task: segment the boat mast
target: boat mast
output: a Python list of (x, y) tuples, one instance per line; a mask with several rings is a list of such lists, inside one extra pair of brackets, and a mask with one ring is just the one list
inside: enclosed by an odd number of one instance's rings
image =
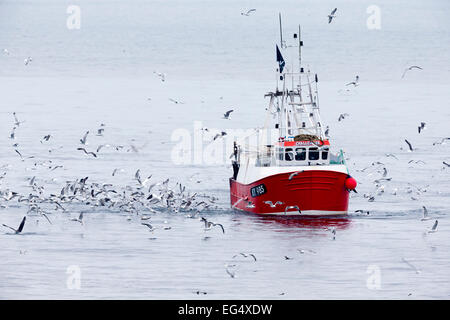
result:
[(298, 36), (299, 48), (299, 83), (298, 88), (300, 103), (303, 101), (302, 97), (301, 80), (302, 72), (301, 53), (301, 48), (303, 45), (303, 43), (301, 39), (301, 28), (299, 24), (299, 32)]
[(279, 13), (279, 20), (280, 36), (280, 48), (283, 49), (283, 42), (282, 27), (281, 17), (281, 13)]

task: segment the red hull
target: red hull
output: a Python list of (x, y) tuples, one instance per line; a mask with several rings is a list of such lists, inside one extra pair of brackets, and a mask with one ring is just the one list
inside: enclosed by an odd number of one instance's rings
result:
[[(348, 206), (349, 192), (344, 185), (348, 175), (341, 172), (322, 170), (309, 170), (300, 173), (295, 176), (289, 181), (289, 177), (293, 172), (272, 175), (246, 185), (240, 183), (230, 178), (230, 186), (231, 204), (233, 208), (244, 211), (258, 214), (297, 215), (311, 215), (315, 216), (330, 215), (338, 215), (347, 214)], [(268, 201), (272, 203), (266, 203)]]

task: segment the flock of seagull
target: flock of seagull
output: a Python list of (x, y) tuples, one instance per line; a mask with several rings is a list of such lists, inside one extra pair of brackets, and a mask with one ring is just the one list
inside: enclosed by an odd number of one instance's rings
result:
[[(374, 161), (370, 165), (356, 171), (367, 174), (367, 177), (379, 174), (379, 176), (372, 181), (375, 188), (373, 192), (363, 194), (363, 197), (367, 199), (368, 202), (374, 202), (379, 197), (385, 194), (387, 184), (391, 183), (393, 177), (389, 177), (389, 171), (386, 164), (380, 161)], [(426, 192), (431, 185), (427, 185), (423, 187), (417, 186), (409, 182), (405, 190), (405, 193), (410, 195), (410, 200), (417, 201), (419, 196)], [(426, 221), (430, 219), (428, 211), (426, 207), (422, 205), (423, 213), (422, 221)], [(416, 150), (409, 141), (406, 139), (404, 140), (408, 147), (407, 152), (413, 152)], [(428, 233), (432, 233), (437, 231), (438, 221), (437, 219), (429, 230)], [(425, 164), (424, 160), (418, 160), (410, 159), (407, 164)], [(418, 131), (419, 135), (426, 127), (426, 122), (421, 122), (418, 127)], [(396, 154), (388, 153), (384, 155), (387, 158), (392, 158), (398, 161), (400, 161)], [(371, 211), (359, 209), (354, 211), (356, 213), (369, 215)], [(443, 138), (439, 141), (432, 144), (434, 145), (438, 144), (445, 144), (445, 141), (450, 140), (450, 138)], [(398, 188), (393, 188), (391, 195), (396, 196), (399, 192)], [(441, 169), (444, 170), (450, 166), (446, 161), (443, 161), (444, 167)], [(403, 148), (399, 149), (403, 151)]]
[[(217, 209), (216, 197), (203, 194), (191, 193), (187, 191), (185, 186), (177, 182), (172, 189), (169, 185), (169, 178), (161, 182), (152, 181), (152, 174), (144, 179), (141, 175), (139, 168), (134, 175), (133, 183), (128, 184), (124, 187), (116, 187), (110, 183), (90, 182), (89, 177), (83, 177), (66, 182), (59, 192), (47, 192), (45, 184), (36, 176), (28, 179), (28, 186), (32, 192), (22, 194), (13, 190), (0, 188), (0, 208), (7, 208), (11, 202), (16, 201), (21, 204), (28, 206), (28, 211), (17, 229), (2, 223), (3, 227), (13, 230), (15, 234), (23, 233), (25, 228), (26, 216), (37, 216), (44, 217), (52, 225), (50, 217), (57, 212), (69, 213), (68, 207), (84, 205), (92, 209), (99, 208), (107, 208), (111, 211), (118, 211), (141, 216), (142, 221), (149, 219), (148, 212), (153, 213), (164, 210), (176, 213), (184, 213), (187, 218), (198, 218), (204, 225), (205, 232), (217, 226), (225, 233), (223, 225), (212, 222), (200, 216), (203, 211), (209, 209)], [(19, 121), (17, 114), (13, 112), (14, 122), (13, 132), (9, 138), (14, 141), (13, 148), (20, 156), (22, 161), (32, 161), (34, 167), (46, 167), (51, 171), (64, 167), (60, 165), (53, 165), (52, 160), (40, 161), (34, 156), (24, 158), (18, 150), (19, 143), (15, 142), (15, 132), (24, 121)], [(97, 158), (97, 154), (85, 149), (89, 135), (88, 130), (79, 141), (81, 146), (76, 149)], [(72, 218), (68, 220), (84, 224), (83, 210), (77, 218)], [(39, 141), (43, 144), (49, 141), (52, 136), (47, 134)], [(103, 135), (106, 126), (102, 124), (96, 135)], [(0, 183), (7, 177), (7, 170), (0, 174)], [(113, 176), (124, 170), (117, 168), (112, 172)], [(146, 221), (144, 224), (153, 232), (154, 228)], [(103, 148), (110, 145), (100, 145), (97, 149), (97, 153)], [(113, 146), (118, 151), (125, 146)], [(0, 169), (5, 169), (3, 165)]]

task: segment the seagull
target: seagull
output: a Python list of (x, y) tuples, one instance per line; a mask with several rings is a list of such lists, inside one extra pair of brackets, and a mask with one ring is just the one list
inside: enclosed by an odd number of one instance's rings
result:
[(42, 140), (39, 142), (43, 143), (43, 141), (49, 141), (49, 140), (51, 137), (51, 135), (48, 135), (44, 136)]
[(225, 232), (223, 225), (214, 223), (209, 221), (203, 217), (201, 217), (201, 221), (205, 222), (204, 223), (205, 230), (210, 230), (212, 226), (217, 226), (221, 227), (221, 228), (224, 234)]
[(257, 10), (256, 9), (251, 9), (249, 10), (245, 13), (241, 12), (241, 15), (247, 16), (251, 15), (249, 14), (253, 12)]
[(418, 275), (420, 272), (421, 271), (417, 269), (417, 268), (404, 258), (402, 258), (402, 261), (412, 268), (412, 270), (413, 268)]
[(426, 123), (425, 122), (421, 122), (420, 126), (418, 128), (418, 133), (420, 134), (422, 130), (426, 129), (425, 128)]
[(99, 145), (96, 150), (96, 151), (98, 154), (101, 150), (102, 149), (105, 147), (111, 147), (111, 145), (107, 144), (101, 144), (103, 145)]
[(140, 169), (138, 169), (135, 174), (135, 178), (140, 185), (144, 187), (145, 187), (149, 180), (151, 179), (152, 175), (148, 176), (148, 178), (143, 181), (142, 180), (142, 179), (140, 175)]
[(439, 141), (433, 143), (433, 146), (437, 144), (445, 144), (446, 139), (447, 140), (450, 140), (450, 138), (446, 137), (448, 138), (443, 138)]
[(425, 221), (430, 219), (428, 215), (428, 211), (426, 207), (424, 205), (423, 207), (423, 219), (422, 217), (421, 221)]
[[(317, 252), (311, 249), (306, 249), (307, 251), (308, 252), (312, 254), (314, 254)], [(297, 249), (297, 250), (300, 254), (304, 254), (306, 251), (302, 249)]]
[(150, 232), (153, 232), (155, 229), (151, 224), (147, 223), (140, 223), (143, 225), (148, 227)]
[(91, 155), (95, 157), (96, 159), (97, 157), (97, 155), (93, 152), (89, 152), (85, 150), (87, 149), (83, 148), (79, 147), (78, 149), (77, 147), (77, 150), (84, 151), (85, 154), (87, 155)]
[(354, 85), (354, 87), (358, 86), (359, 84), (359, 77), (360, 76), (356, 75), (355, 81), (353, 81), (349, 83), (346, 84), (346, 86), (350, 85)]
[(370, 212), (365, 210), (359, 209), (354, 211), (356, 212), (354, 213), (366, 213), (368, 216)]
[(6, 55), (9, 55), (11, 53), (7, 50), (9, 49), (3, 49), (3, 53)]
[(338, 117), (338, 121), (340, 121), (344, 119), (345, 119), (346, 116), (349, 116), (349, 114), (345, 113), (344, 114), (340, 114), (339, 119)]
[(230, 271), (227, 267), (226, 270), (226, 271), (228, 275), (232, 278), (236, 277), (235, 276), (235, 273)]
[(183, 104), (185, 103), (171, 98), (169, 98), (169, 100), (176, 104)]
[(271, 208), (274, 208), (278, 205), (282, 205), (283, 203), (284, 202), (278, 201), (274, 204), (273, 205), (272, 201), (266, 201), (263, 203), (270, 205)]
[(15, 152), (23, 159), (23, 157), (21, 153), (16, 149), (15, 148)]
[(14, 125), (18, 127), (21, 126), (19, 125), (25, 121), (19, 121), (17, 117), (16, 112), (13, 112), (14, 119), (15, 121)]
[(291, 174), (290, 175), (288, 179), (289, 181), (293, 179), (293, 177), (298, 175), (300, 173), (304, 172), (304, 170), (300, 170), (300, 171), (295, 172)]
[(24, 60), (24, 64), (27, 65), (33, 60), (31, 59), (33, 58), (29, 57), (25, 59)]
[(117, 173), (118, 172), (122, 172), (125, 170), (121, 169), (116, 168), (116, 169), (113, 170), (112, 174), (113, 178)]
[(405, 139), (405, 141), (408, 145), (410, 151), (412, 152), (414, 150), (411, 144), (408, 140)]
[(402, 76), (402, 80), (404, 78), (405, 74), (409, 71), (413, 69), (417, 69), (424, 70), (419, 66), (414, 66), (416, 65), (412, 66), (411, 66), (406, 69), (405, 70)]
[(327, 126), (324, 134), (325, 134), (326, 137), (329, 137), (329, 126)]
[(408, 164), (413, 163), (419, 164), (417, 163), (427, 164), (422, 160), (412, 160), (408, 161)]
[(450, 164), (444, 161), (443, 160), (443, 164), (447, 166), (448, 167), (450, 167)]
[(81, 212), (78, 218), (73, 218), (69, 221), (73, 221), (81, 223), (83, 226), (83, 213)]
[[(255, 255), (250, 253), (250, 254), (241, 253), (239, 254), (246, 258), (248, 257), (252, 257), (256, 263), (257, 260)], [(239, 255), (234, 255), (233, 258), (237, 257)]]
[(435, 220), (434, 226), (433, 224), (431, 231), (430, 229), (428, 232), (429, 233), (433, 233), (437, 231), (438, 221), (439, 220)]
[(80, 139), (80, 143), (84, 145), (86, 145), (87, 137), (89, 133), (89, 131), (87, 131), (83, 137), (84, 138)]
[(335, 12), (336, 14), (337, 8), (335, 8), (330, 14), (329, 16), (328, 14), (328, 22), (329, 24), (333, 21), (331, 20), (336, 17)]
[(160, 73), (155, 71), (153, 73), (158, 75), (160, 78), (163, 83), (165, 80), (165, 76), (167, 76), (163, 73)]
[(333, 227), (331, 230), (331, 232), (333, 235), (333, 240), (335, 240), (336, 236), (336, 228)]
[(213, 141), (220, 137), (222, 137), (228, 134), (224, 131), (222, 131), (222, 132), (215, 135), (213, 139)]
[(235, 110), (229, 110), (224, 113), (224, 117), (222, 118), (226, 119), (229, 119), (230, 114)]
[(26, 219), (26, 216), (24, 216), (18, 228), (19, 229), (16, 229), (4, 224), (2, 224), (3, 226), (9, 228), (15, 232), (15, 234), (18, 234), (22, 232)]
[(394, 154), (390, 153), (384, 155), (387, 157), (392, 157), (396, 159), (397, 161), (398, 159)]
[(103, 136), (103, 133), (105, 129), (103, 128), (99, 128), (97, 131), (97, 136)]
[(16, 127), (13, 127), (13, 128), (10, 135), (10, 139), (15, 139), (15, 133)]

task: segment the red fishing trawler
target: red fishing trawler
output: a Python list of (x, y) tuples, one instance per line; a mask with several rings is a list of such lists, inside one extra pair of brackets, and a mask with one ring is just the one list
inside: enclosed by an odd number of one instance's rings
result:
[[(277, 44), (276, 49), (278, 66), (276, 91), (264, 95), (270, 99), (265, 126), (261, 129), (257, 129), (258, 139), (256, 146), (235, 142), (232, 164), (233, 170), (233, 177), (229, 179), (231, 204), (232, 208), (251, 213), (266, 215), (307, 216), (334, 216), (347, 214), (350, 191), (355, 191), (357, 183), (355, 179), (351, 177), (345, 162), (343, 151), (333, 152), (328, 135), (328, 130), (324, 130), (320, 117), (318, 91), (318, 77), (302, 66), (301, 52), (303, 44), (299, 31), (293, 37), (297, 43), (288, 47), (282, 38), (280, 17), (281, 51)], [(288, 67), (281, 52), (289, 48), (298, 51), (298, 62)]]

